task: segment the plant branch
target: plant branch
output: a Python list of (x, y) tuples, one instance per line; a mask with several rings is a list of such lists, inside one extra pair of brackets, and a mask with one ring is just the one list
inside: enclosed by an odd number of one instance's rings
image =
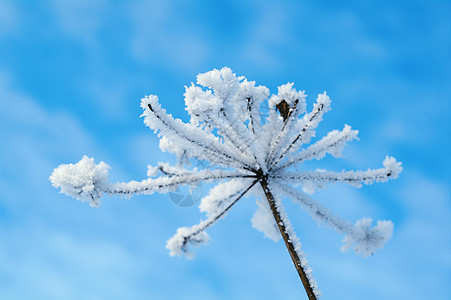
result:
[(261, 185), (265, 194), (271, 210), (288, 251), (292, 259), (294, 265), (297, 271), (302, 282), (306, 292), (309, 300), (318, 300), (313, 290), (312, 284), (310, 282), (300, 258), (296, 251), (291, 239), (288, 233), (287, 227), (278, 210), (275, 201), (274, 197), (268, 187), (268, 183), (266, 178), (262, 178), (260, 182)]
[[(212, 137), (209, 141), (200, 139), (195, 135), (195, 131), (191, 132), (186, 130), (187, 125), (181, 122), (179, 124), (174, 121), (172, 125), (171, 122), (170, 116), (166, 115), (163, 111), (156, 109), (159, 107), (151, 103), (145, 103), (151, 114), (148, 116), (152, 115), (156, 119), (169, 131), (178, 136), (183, 140), (188, 141), (190, 144), (195, 146), (202, 150), (200, 153), (204, 152), (209, 154), (211, 157), (215, 157), (220, 156), (225, 162), (234, 163), (238, 166), (244, 165), (250, 168), (252, 167), (246, 163), (248, 162), (242, 160), (242, 157), (236, 157), (233, 153), (229, 153), (223, 149), (222, 145), (219, 143)], [(201, 134), (205, 135), (206, 134), (203, 130)], [(216, 162), (216, 159), (212, 160)], [(208, 160), (211, 161), (211, 158)]]

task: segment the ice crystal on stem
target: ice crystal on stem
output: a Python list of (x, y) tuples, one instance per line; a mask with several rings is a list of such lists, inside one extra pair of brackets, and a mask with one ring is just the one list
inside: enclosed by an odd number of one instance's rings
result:
[[(304, 91), (296, 91), (291, 83), (280, 86), (277, 94), (271, 96), (268, 89), (242, 77), (237, 77), (228, 67), (197, 75), (197, 83), (186, 87), (185, 98), (186, 109), (190, 115), (190, 122), (186, 123), (174, 118), (163, 109), (154, 94), (140, 100), (145, 124), (155, 131), (160, 138), (160, 149), (177, 155), (181, 163), (174, 166), (164, 163), (148, 167), (148, 178), (138, 182), (108, 183), (108, 165), (102, 162), (96, 165), (93, 158), (84, 157), (77, 164), (61, 165), (55, 169), (50, 177), (51, 183), (63, 193), (94, 206), (99, 206), (102, 194), (130, 196), (136, 194), (164, 193), (175, 189), (180, 185), (195, 184), (201, 182), (219, 182), (201, 201), (199, 208), (207, 217), (196, 226), (179, 228), (175, 236), (169, 239), (166, 246), (172, 255), (194, 256), (192, 247), (208, 243), (209, 237), (206, 230), (220, 219), (241, 199), (252, 190), (261, 196), (257, 201), (258, 209), (252, 219), (252, 225), (273, 240), (283, 239), (310, 300), (318, 298), (319, 291), (297, 237), (282, 204), (282, 196), (287, 197), (300, 204), (313, 218), (345, 235), (343, 250), (353, 247), (356, 253), (367, 256), (383, 246), (391, 237), (394, 225), (389, 221), (378, 221), (376, 227), (371, 227), (371, 218), (365, 218), (353, 224), (338, 217), (304, 192), (312, 193), (316, 187), (331, 183), (345, 183), (356, 187), (397, 178), (402, 169), (401, 164), (392, 157), (385, 158), (382, 168), (363, 171), (352, 171), (304, 170), (301, 166), (304, 161), (323, 158), (327, 153), (339, 158), (346, 143), (357, 138), (358, 132), (346, 124), (342, 131), (334, 130), (318, 141), (310, 144), (325, 113), (330, 110), (331, 101), (327, 93), (319, 94), (312, 110), (307, 112), (306, 97)], [(208, 167), (187, 169), (182, 164), (195, 159)], [(266, 117), (260, 112), (265, 104), (270, 108)], [(301, 186), (303, 191), (299, 190), (295, 186)]]
[(62, 192), (83, 202), (89, 202), (90, 206), (96, 207), (100, 206), (100, 199), (103, 193), (108, 187), (108, 173), (109, 167), (106, 163), (102, 162), (96, 165), (93, 158), (89, 158), (85, 156), (77, 163), (73, 164), (61, 165), (54, 170), (50, 178), (55, 188), (60, 188)]

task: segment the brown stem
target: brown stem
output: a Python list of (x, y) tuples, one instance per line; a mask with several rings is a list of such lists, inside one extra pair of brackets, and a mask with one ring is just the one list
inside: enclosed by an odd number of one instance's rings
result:
[(275, 219), (277, 225), (285, 243), (287, 249), (292, 259), (294, 265), (299, 275), (304, 287), (307, 294), (309, 300), (318, 300), (314, 293), (308, 278), (302, 265), (299, 256), (295, 250), (293, 245), (287, 232), (286, 226), (281, 217), (277, 209), (274, 198), (270, 190), (269, 190), (267, 181), (264, 177), (260, 182), (269, 204), (271, 210)]

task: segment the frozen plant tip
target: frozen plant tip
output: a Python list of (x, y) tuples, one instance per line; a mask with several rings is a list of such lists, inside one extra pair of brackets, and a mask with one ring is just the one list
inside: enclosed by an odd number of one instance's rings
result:
[(96, 207), (100, 206), (100, 199), (105, 189), (108, 189), (108, 173), (109, 167), (106, 163), (102, 162), (96, 165), (93, 158), (89, 158), (85, 156), (77, 163), (73, 164), (61, 165), (55, 169), (50, 177), (51, 182), (55, 188), (60, 188), (62, 193), (73, 197), (83, 202), (89, 202), (90, 206)]
[[(287, 197), (300, 204), (313, 218), (345, 235), (343, 250), (353, 247), (356, 253), (366, 256), (381, 248), (391, 237), (394, 225), (389, 221), (378, 221), (375, 227), (371, 226), (372, 219), (366, 218), (353, 224), (338, 217), (309, 196), (315, 189), (329, 183), (345, 183), (356, 187), (397, 178), (402, 169), (401, 164), (392, 157), (385, 158), (382, 168), (363, 171), (349, 171), (305, 170), (299, 167), (306, 161), (323, 158), (327, 154), (339, 157), (346, 143), (357, 138), (358, 132), (346, 124), (342, 130), (334, 130), (318, 141), (310, 144), (325, 113), (330, 110), (331, 101), (327, 93), (319, 94), (311, 110), (306, 111), (306, 94), (302, 91), (296, 91), (291, 83), (280, 86), (277, 94), (271, 96), (267, 87), (259, 86), (243, 77), (237, 77), (228, 67), (197, 75), (197, 83), (186, 87), (185, 98), (186, 109), (191, 117), (190, 122), (186, 123), (174, 118), (163, 109), (154, 94), (140, 100), (145, 124), (155, 131), (160, 138), (160, 149), (177, 155), (180, 163), (174, 166), (164, 163), (148, 167), (148, 179), (123, 183), (108, 183), (108, 165), (102, 162), (96, 165), (92, 158), (83, 157), (77, 164), (61, 165), (55, 169), (50, 177), (51, 183), (63, 193), (97, 207), (103, 194), (128, 196), (139, 194), (165, 193), (175, 189), (180, 185), (190, 185), (202, 182), (218, 182), (202, 200), (199, 207), (207, 217), (196, 226), (180, 228), (166, 245), (172, 255), (185, 255), (190, 258), (194, 255), (192, 248), (206, 243), (210, 240), (206, 230), (224, 216), (238, 201), (251, 192), (261, 195), (257, 201), (258, 209), (252, 219), (252, 225), (273, 240), (283, 239), (310, 300), (318, 298), (319, 291), (297, 237), (282, 204), (282, 196)], [(185, 169), (183, 163), (194, 159), (202, 162), (203, 168)], [(263, 107), (270, 107), (266, 117), (260, 112)]]

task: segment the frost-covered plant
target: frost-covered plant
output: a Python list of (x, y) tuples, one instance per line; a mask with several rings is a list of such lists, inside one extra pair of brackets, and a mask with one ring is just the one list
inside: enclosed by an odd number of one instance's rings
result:
[[(172, 166), (166, 163), (159, 163), (157, 167), (149, 167), (148, 178), (140, 182), (108, 183), (108, 165), (102, 162), (96, 166), (93, 159), (84, 157), (77, 164), (61, 165), (55, 169), (50, 177), (52, 184), (62, 192), (79, 200), (88, 202), (92, 206), (99, 206), (102, 194), (117, 195), (149, 194), (174, 190), (178, 185), (195, 184), (201, 182), (218, 182), (201, 201), (199, 208), (207, 217), (196, 226), (179, 228), (175, 236), (169, 239), (166, 246), (172, 255), (194, 256), (189, 246), (198, 246), (210, 241), (206, 230), (223, 216), (246, 194), (252, 190), (262, 196), (257, 201), (258, 209), (252, 219), (253, 226), (275, 241), (282, 237), (310, 299), (317, 299), (319, 291), (297, 237), (285, 212), (281, 197), (286, 196), (299, 203), (314, 219), (331, 227), (345, 235), (343, 250), (353, 247), (356, 253), (366, 256), (383, 246), (391, 237), (393, 228), (392, 221), (378, 221), (375, 227), (371, 227), (372, 219), (365, 218), (353, 224), (336, 216), (308, 195), (315, 189), (329, 183), (342, 182), (356, 187), (397, 178), (402, 169), (401, 164), (392, 157), (387, 157), (380, 169), (361, 171), (347, 171), (305, 170), (300, 167), (304, 161), (323, 158), (327, 153), (339, 158), (346, 143), (357, 138), (357, 131), (346, 125), (341, 131), (335, 130), (308, 146), (324, 113), (330, 110), (330, 100), (326, 93), (319, 95), (311, 111), (306, 112), (306, 96), (304, 92), (295, 90), (292, 83), (279, 86), (277, 94), (270, 96), (268, 89), (242, 77), (237, 77), (228, 67), (197, 75), (197, 85), (186, 86), (185, 99), (186, 109), (191, 117), (189, 124), (174, 118), (163, 109), (154, 95), (147, 96), (140, 101), (145, 123), (160, 136), (160, 149), (176, 154), (183, 163), (194, 159), (204, 162), (208, 168), (185, 169), (182, 164)], [(260, 110), (265, 106), (270, 108), (268, 114), (263, 117)], [(301, 185), (302, 191), (296, 188)]]

